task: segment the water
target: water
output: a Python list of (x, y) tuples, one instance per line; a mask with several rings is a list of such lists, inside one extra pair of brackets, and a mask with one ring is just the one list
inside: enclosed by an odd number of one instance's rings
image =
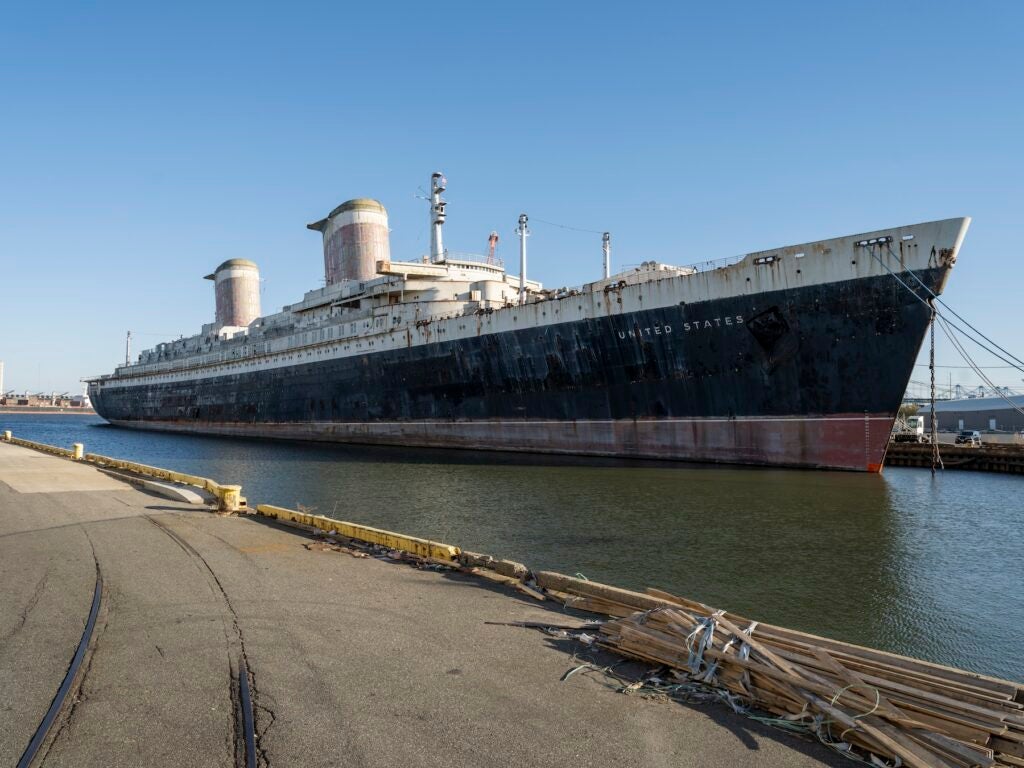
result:
[(141, 432), (110, 427), (97, 417), (0, 414), (0, 429), (11, 429), (16, 436), (67, 447), (82, 441), (87, 450), (241, 484), (250, 502), (310, 508), (321, 514), (452, 543), (463, 548), (523, 561), (536, 570), (551, 569), (631, 588), (654, 586), (753, 618), (1020, 681), (1024, 679), (1024, 591), (1020, 582), (1024, 547), (1024, 477), (949, 471), (932, 478), (927, 470), (890, 468), (883, 475), (707, 467), (691, 465), (564, 459), (517, 455), (240, 440)]

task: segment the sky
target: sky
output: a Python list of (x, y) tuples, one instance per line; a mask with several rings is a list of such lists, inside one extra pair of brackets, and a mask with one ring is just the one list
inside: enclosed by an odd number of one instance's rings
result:
[[(954, 309), (1019, 358), (1024, 356), (1021, 328), (1024, 220), (1024, 3), (883, 2), (819, 3), (300, 3), (7, 3), (0, 5), (0, 360), (6, 361), (5, 389), (79, 392), (81, 377), (109, 372), (124, 356), (125, 331), (133, 331), (135, 350), (197, 331), (214, 316), (212, 283), (201, 279), (225, 258), (251, 258), (262, 268), (264, 313), (295, 301), (324, 278), (320, 236), (304, 227), (350, 197), (376, 197), (388, 208), (393, 258), (414, 258), (428, 251), (427, 204), (418, 198), (436, 169), (448, 177), (446, 244), (452, 251), (484, 252), (490, 230), (500, 233), (499, 255), (517, 260), (514, 230), (520, 212), (531, 217), (530, 276), (549, 286), (576, 285), (601, 276), (600, 235), (542, 223), (613, 233), (613, 267), (649, 260), (687, 264), (795, 243), (962, 215), (974, 218), (944, 298)], [(940, 368), (939, 382), (979, 383), (970, 370)], [(1019, 371), (992, 368), (995, 383), (1024, 389)], [(941, 337), (938, 364), (964, 365)], [(980, 364), (1003, 365), (981, 351)]]

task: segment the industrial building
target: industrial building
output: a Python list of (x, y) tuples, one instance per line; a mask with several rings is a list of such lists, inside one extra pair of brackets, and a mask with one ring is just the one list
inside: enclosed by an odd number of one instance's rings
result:
[[(1003, 397), (968, 398), (935, 402), (937, 426), (938, 431), (948, 431), (971, 430), (997, 432), (1017, 432), (1024, 431), (1024, 395), (1010, 395)], [(928, 407), (922, 407), (920, 414), (925, 417), (926, 430), (930, 428), (930, 415)]]

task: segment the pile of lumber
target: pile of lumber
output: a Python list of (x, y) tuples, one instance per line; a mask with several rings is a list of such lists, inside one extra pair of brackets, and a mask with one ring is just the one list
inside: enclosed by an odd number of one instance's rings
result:
[(601, 625), (599, 644), (622, 655), (671, 668), (677, 676), (728, 692), (734, 700), (793, 722), (801, 722), (827, 742), (896, 764), (922, 768), (1024, 766), (1024, 685), (749, 620), (656, 590), (639, 593), (551, 573), (540, 573), (536, 581), (551, 595), (573, 606), (618, 617)]

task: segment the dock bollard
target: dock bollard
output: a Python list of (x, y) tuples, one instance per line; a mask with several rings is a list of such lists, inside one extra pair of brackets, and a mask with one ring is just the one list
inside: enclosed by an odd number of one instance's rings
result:
[(241, 491), (242, 487), (239, 485), (220, 485), (218, 492), (220, 499), (220, 511), (233, 512), (238, 511), (240, 505)]
[(3, 434), (3, 437), (4, 441), (10, 442), (12, 438), (12, 432), (9, 430), (5, 430)]
[(73, 449), (73, 459), (77, 461), (81, 461), (84, 456), (84, 447), (82, 443), (74, 443), (72, 447)]

